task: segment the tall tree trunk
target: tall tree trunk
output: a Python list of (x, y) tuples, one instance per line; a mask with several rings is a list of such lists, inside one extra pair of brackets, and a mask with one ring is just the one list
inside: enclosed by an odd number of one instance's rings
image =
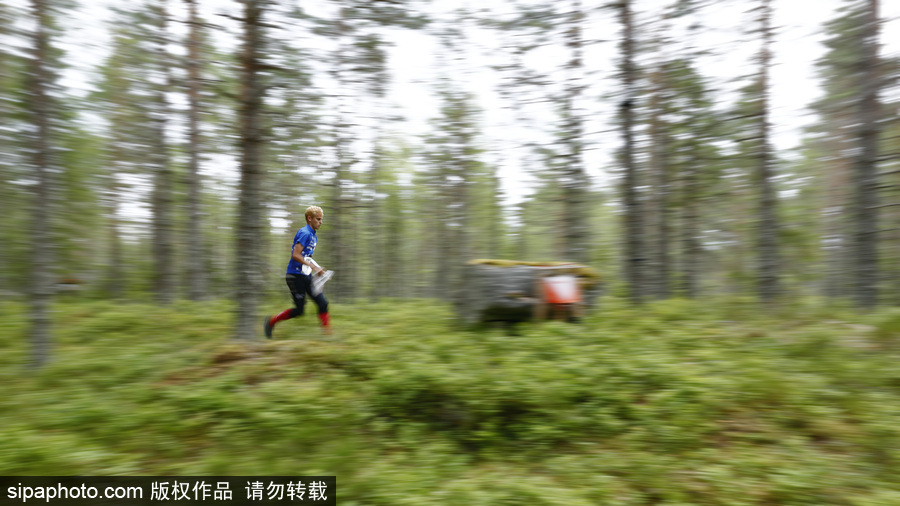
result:
[(759, 78), (758, 91), (759, 95), (758, 108), (759, 145), (758, 162), (759, 208), (758, 237), (759, 243), (758, 260), (758, 293), (761, 300), (768, 303), (774, 302), (780, 291), (780, 266), (778, 246), (779, 224), (777, 213), (777, 198), (774, 186), (773, 152), (770, 139), (769, 104), (769, 73), (771, 65), (771, 53), (772, 35), (771, 22), (772, 12), (770, 0), (762, 0), (760, 19), (763, 42), (759, 58)]
[[(448, 185), (447, 190), (451, 191), (450, 226), (447, 230), (446, 242), (448, 243), (448, 257), (446, 261), (448, 283), (445, 287), (445, 298), (452, 300), (460, 300), (463, 288), (462, 277), (462, 267), (465, 261), (465, 248), (471, 244), (468, 238), (470, 225), (467, 220), (469, 199), (468, 194), (468, 181), (465, 179), (458, 184)], [(466, 165), (466, 161), (461, 161), (462, 167)], [(462, 177), (467, 178), (464, 172)]]
[(631, 0), (623, 0), (618, 4), (622, 33), (620, 48), (622, 60), (621, 67), (621, 77), (625, 95), (620, 108), (623, 145), (621, 158), (624, 172), (622, 183), (622, 194), (624, 209), (625, 255), (625, 278), (628, 285), (631, 302), (642, 303), (645, 293), (644, 287), (643, 244), (643, 223), (642, 208), (638, 192), (638, 169), (634, 157), (634, 102), (636, 98), (635, 82), (636, 78), (634, 27), (631, 8)]
[[(15, 148), (15, 142), (11, 135), (1, 135), (0, 140), (0, 216), (10, 217), (12, 212), (17, 206), (13, 200), (16, 195), (12, 188), (12, 182), (15, 178), (13, 170), (16, 165), (14, 158)], [(5, 246), (0, 248), (0, 298), (7, 297), (13, 290), (11, 275), (12, 259), (10, 232), (12, 228), (10, 219), (0, 220), (0, 243)], [(0, 89), (3, 89), (4, 100), (0, 100), (0, 121), (6, 124), (13, 118), (14, 110), (6, 95), (12, 87), (12, 81), (9, 76), (13, 76), (11, 56), (5, 51), (0, 51)], [(10, 34), (11, 14), (6, 5), (0, 5), (0, 37), (7, 38)]]
[(167, 38), (166, 34), (168, 13), (166, 7), (166, 0), (160, 0), (155, 7), (156, 54), (159, 76), (162, 82), (157, 83), (154, 100), (155, 109), (150, 113), (153, 120), (153, 165), (155, 170), (152, 203), (153, 225), (154, 290), (157, 302), (168, 304), (174, 299), (175, 291), (174, 281), (173, 236), (172, 200), (173, 184), (166, 137), (168, 106), (166, 96), (169, 86), (169, 57), (166, 50)]
[(336, 64), (335, 75), (339, 88), (335, 145), (336, 157), (335, 173), (332, 184), (331, 201), (332, 210), (326, 210), (330, 215), (328, 219), (328, 237), (329, 251), (332, 252), (331, 264), (336, 273), (331, 289), (336, 301), (353, 297), (353, 272), (351, 252), (349, 245), (352, 235), (351, 201), (344, 187), (344, 180), (350, 177), (353, 157), (350, 147), (351, 134), (348, 119), (350, 114), (347, 102), (349, 93), (346, 77), (350, 63), (345, 60), (350, 53), (347, 41), (349, 28), (347, 20), (349, 10), (344, 6), (341, 10), (336, 29), (339, 38), (338, 52), (335, 56)]
[(201, 141), (200, 128), (201, 101), (200, 94), (200, 31), (201, 24), (197, 11), (196, 0), (185, 0), (189, 10), (189, 31), (187, 49), (187, 87), (189, 108), (188, 115), (188, 162), (187, 166), (188, 192), (188, 222), (187, 253), (188, 297), (192, 300), (200, 300), (206, 297), (207, 286), (208, 282), (203, 260), (206, 256), (203, 247), (203, 235), (201, 207), (201, 181), (199, 171), (200, 145)]
[(435, 243), (436, 276), (433, 286), (433, 293), (436, 298), (450, 300), (452, 295), (447, 289), (450, 283), (451, 277), (450, 271), (453, 254), (451, 232), (449, 225), (451, 219), (450, 210), (453, 192), (448, 189), (450, 172), (447, 167), (447, 162), (439, 162), (439, 171), (436, 182), (436, 191), (438, 198), (436, 219), (438, 232), (435, 237)]
[(54, 183), (51, 166), (51, 135), (50, 116), (52, 108), (49, 93), (52, 78), (46, 65), (50, 58), (49, 12), (46, 0), (32, 0), (31, 7), (36, 26), (34, 30), (30, 77), (29, 110), (34, 129), (32, 156), (35, 184), (32, 204), (31, 247), (30, 297), (31, 315), (31, 335), (32, 351), (29, 364), (33, 368), (39, 368), (49, 361), (51, 352), (51, 323), (48, 309), (52, 299), (53, 289), (53, 241), (51, 215)]
[[(882, 260), (880, 269), (882, 277), (891, 280), (890, 287), (889, 298), (882, 296), (881, 303), (886, 303), (892, 305), (900, 305), (900, 288), (897, 284), (900, 279), (900, 257), (896, 253), (900, 244), (900, 229), (895, 227), (880, 241), (883, 251), (889, 251), (890, 255), (883, 260), (890, 261), (889, 265), (885, 266)], [(891, 207), (886, 210), (885, 215), (879, 218), (886, 223), (900, 223), (900, 211), (895, 207)]]
[(666, 113), (665, 82), (665, 71), (661, 62), (659, 67), (651, 76), (653, 87), (653, 95), (651, 99), (650, 139), (651, 143), (650, 164), (653, 175), (653, 236), (653, 255), (648, 255), (653, 261), (653, 296), (659, 299), (664, 299), (670, 296), (670, 288), (669, 219), (669, 157), (668, 153), (669, 141), (664, 118)]
[(867, 0), (867, 6), (860, 31), (860, 53), (858, 72), (861, 94), (859, 99), (857, 128), (858, 148), (853, 167), (854, 186), (856, 194), (854, 220), (855, 239), (856, 287), (855, 294), (857, 303), (863, 307), (869, 308), (877, 305), (879, 276), (878, 263), (878, 192), (877, 169), (880, 109), (879, 96), (881, 79), (879, 70), (878, 39), (880, 28), (878, 0)]
[(501, 226), (503, 222), (503, 212), (499, 201), (501, 193), (501, 186), (500, 179), (495, 168), (489, 176), (491, 191), (488, 197), (492, 199), (489, 206), (491, 211), (487, 218), (489, 220), (487, 228), (489, 235), (484, 256), (488, 258), (501, 258), (501, 242), (505, 236)]
[(331, 188), (331, 209), (327, 210), (328, 215), (327, 219), (329, 251), (331, 251), (331, 268), (337, 274), (333, 282), (333, 288), (334, 299), (339, 300), (349, 298), (352, 287), (350, 285), (350, 276), (352, 270), (349, 266), (349, 259), (347, 243), (351, 236), (349, 228), (351, 210), (342, 183), (349, 170), (345, 165), (348, 154), (343, 135), (340, 130), (344, 130), (343, 119), (338, 126), (337, 155), (338, 159), (335, 168), (335, 174)]
[(261, 258), (259, 246), (263, 231), (263, 221), (261, 201), (263, 172), (262, 161), (263, 139), (262, 125), (264, 85), (259, 71), (263, 40), (262, 27), (265, 0), (244, 0), (244, 38), (241, 56), (240, 135), (240, 149), (241, 153), (239, 206), (236, 230), (236, 271), (237, 275), (235, 291), (236, 303), (236, 338), (248, 340), (253, 339), (259, 332), (260, 322), (256, 319), (262, 280)]
[(584, 263), (588, 261), (589, 251), (587, 208), (588, 182), (583, 164), (583, 120), (577, 108), (583, 87), (582, 24), (584, 16), (580, 0), (573, 0), (568, 27), (566, 45), (571, 49), (571, 58), (567, 66), (569, 74), (563, 113), (565, 144), (566, 150), (562, 178), (563, 204), (565, 211), (563, 219), (564, 240), (563, 242), (565, 255), (569, 260)]
[[(847, 128), (830, 126), (836, 131), (830, 133), (827, 139), (830, 157), (822, 163), (823, 183), (821, 202), (819, 209), (822, 224), (820, 232), (824, 275), (822, 295), (832, 298), (843, 298), (852, 296), (854, 263), (853, 258), (852, 216), (853, 197), (850, 193), (851, 185), (852, 161), (841, 153), (849, 152), (854, 141)], [(832, 124), (850, 124), (853, 120), (838, 116), (830, 118)]]
[[(109, 256), (107, 261), (104, 285), (104, 290), (112, 299), (121, 299), (126, 291), (125, 267), (123, 255), (121, 231), (121, 221), (118, 213), (122, 196), (122, 187), (118, 178), (119, 174), (127, 174), (130, 156), (124, 148), (125, 140), (120, 138), (127, 129), (113, 114), (112, 120), (113, 133), (107, 155), (109, 162), (105, 192), (106, 197), (107, 217), (106, 221), (108, 240)], [(124, 87), (114, 81), (110, 86), (118, 92), (113, 93), (111, 99), (112, 109), (119, 111), (126, 110), (129, 106), (119, 90)]]
[(683, 172), (682, 189), (682, 220), (681, 231), (682, 253), (681, 257), (682, 263), (682, 275), (681, 286), (683, 295), (691, 299), (699, 295), (699, 286), (700, 264), (702, 252), (699, 239), (699, 223), (700, 217), (698, 207), (699, 194), (698, 173), (698, 161), (694, 159), (689, 159)]
[[(406, 256), (406, 249), (402, 247), (403, 241), (404, 217), (405, 201), (397, 194), (402, 190), (393, 181), (390, 187), (394, 195), (390, 195), (386, 199), (387, 204), (380, 207), (389, 215), (385, 239), (386, 271), (385, 284), (380, 287), (382, 297), (410, 297), (412, 293), (410, 290), (409, 281), (415, 279), (414, 272), (404, 260)], [(380, 271), (380, 267), (376, 265), (375, 270)], [(389, 204), (396, 201), (396, 205)]]
[[(9, 295), (13, 290), (11, 283), (10, 275), (12, 264), (11, 243), (9, 235), (10, 225), (7, 220), (3, 220), (0, 224), (0, 244), (4, 245), (0, 250), (0, 299)], [(5, 161), (0, 161), (0, 216), (11, 216), (14, 195), (10, 188), (10, 182), (11, 178), (10, 170), (10, 166), (4, 163)], [(0, 157), (3, 157), (5, 153), (6, 143), (0, 140)], [(0, 114), (0, 118), (5, 118), (10, 116)]]
[(116, 299), (123, 297), (125, 286), (121, 234), (118, 213), (120, 189), (117, 179), (117, 175), (114, 171), (109, 174), (109, 186), (107, 190), (107, 209), (108, 214), (107, 221), (107, 229), (109, 245), (109, 262), (107, 268), (106, 291), (111, 298)]
[[(389, 220), (384, 204), (380, 202), (378, 196), (386, 185), (384, 181), (384, 161), (385, 157), (380, 143), (377, 139), (373, 154), (372, 168), (369, 175), (369, 187), (372, 193), (370, 205), (364, 207), (364, 216), (379, 216), (381, 219), (362, 230), (364, 243), (371, 251), (378, 251), (385, 255), (389, 254), (386, 240)], [(364, 271), (370, 274), (370, 281), (367, 287), (367, 298), (374, 303), (381, 297), (387, 295), (382, 293), (388, 286), (390, 282), (390, 272), (388, 272), (388, 258), (384, 258), (382, 263), (372, 263), (372, 255), (362, 255), (361, 260), (365, 261)]]

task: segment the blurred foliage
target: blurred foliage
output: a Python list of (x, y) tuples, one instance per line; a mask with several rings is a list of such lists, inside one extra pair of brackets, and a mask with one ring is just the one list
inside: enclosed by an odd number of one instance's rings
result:
[(33, 375), (23, 374), (27, 351), (25, 307), (16, 303), (0, 303), (0, 380), (6, 387), (0, 402), (0, 473), (8, 475), (203, 474), (338, 475), (341, 505), (452, 504), (878, 505), (898, 503), (900, 462), (900, 371), (896, 368), (900, 318), (894, 309), (861, 316), (839, 306), (805, 298), (764, 313), (746, 299), (669, 300), (636, 308), (608, 296), (580, 326), (555, 321), (521, 325), (513, 336), (498, 329), (462, 330), (447, 307), (428, 302), (392, 300), (376, 304), (333, 306), (334, 336), (321, 336), (310, 315), (278, 325), (274, 341), (236, 342), (230, 339), (231, 303), (177, 303), (168, 308), (136, 303), (68, 302), (55, 306), (56, 361)]

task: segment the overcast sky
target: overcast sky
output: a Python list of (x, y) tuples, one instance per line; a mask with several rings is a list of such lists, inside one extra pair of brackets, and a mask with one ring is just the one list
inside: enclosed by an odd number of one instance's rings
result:
[[(771, 115), (774, 128), (774, 144), (783, 156), (799, 145), (803, 126), (814, 120), (806, 107), (822, 93), (814, 73), (814, 63), (825, 53), (823, 24), (837, 16), (842, 0), (774, 0), (774, 66), (772, 70)], [(754, 14), (744, 11), (759, 2), (741, 0), (715, 1), (692, 20), (704, 26), (680, 44), (712, 50), (713, 54), (698, 61), (701, 73), (715, 79), (714, 84), (724, 89), (735, 89), (747, 83), (736, 79), (755, 71), (750, 65), (759, 45), (756, 35), (747, 32), (754, 27)], [(615, 73), (619, 29), (615, 12), (596, 8), (608, 2), (601, 0), (582, 0), (584, 7), (593, 9), (584, 29), (585, 40), (612, 40), (585, 48), (585, 66), (594, 71), (587, 83), (594, 89), (588, 94), (595, 98), (618, 89)], [(436, 108), (428, 87), (420, 85), (426, 67), (420, 62), (432, 62), (437, 44), (418, 33), (406, 32), (400, 36), (399, 53), (409, 56), (393, 61), (398, 84), (395, 90), (395, 101), (429, 105), (424, 111)], [(613, 151), (621, 143), (620, 133), (610, 130), (615, 113), (613, 101), (593, 100), (586, 96), (585, 115), (591, 122), (586, 132), (602, 132), (589, 137), (592, 149), (585, 154), (586, 166), (594, 181), (602, 186), (608, 184)], [(473, 70), (470, 88), (479, 92), (486, 115), (486, 122), (492, 135), (509, 140), (522, 135), (510, 113), (497, 107), (497, 74), (485, 70)], [(882, 18), (888, 20), (881, 33), (883, 55), (900, 55), (900, 6), (899, 2), (882, 2)], [(523, 175), (513, 160), (502, 166), (506, 188), (516, 194), (529, 179), (528, 175)], [(663, 6), (672, 2), (662, 0), (636, 0), (638, 22), (655, 19)], [(568, 57), (563, 48), (544, 52), (546, 68), (550, 69)], [(505, 2), (459, 0), (453, 4), (501, 8)], [(484, 66), (485, 59), (474, 56), (467, 59), (474, 69)], [(475, 34), (475, 44), (492, 44), (488, 36)], [(720, 98), (733, 99), (734, 95), (721, 95)], [(416, 128), (424, 128), (424, 124), (415, 122)], [(681, 48), (669, 48), (674, 53)]]

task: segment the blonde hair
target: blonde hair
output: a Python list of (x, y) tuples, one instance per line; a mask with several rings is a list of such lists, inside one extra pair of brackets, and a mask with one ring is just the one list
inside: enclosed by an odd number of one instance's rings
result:
[(320, 215), (324, 217), (324, 213), (322, 209), (318, 206), (309, 206), (305, 212), (305, 218), (308, 222), (311, 216)]

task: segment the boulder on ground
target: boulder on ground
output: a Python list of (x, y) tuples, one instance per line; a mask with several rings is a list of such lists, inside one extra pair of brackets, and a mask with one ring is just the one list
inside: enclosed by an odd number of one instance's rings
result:
[(467, 323), (492, 322), (497, 321), (512, 322), (556, 317), (575, 319), (581, 316), (585, 308), (592, 304), (599, 291), (599, 276), (593, 268), (582, 264), (559, 262), (529, 262), (509, 260), (481, 259), (468, 262), (465, 269), (466, 288), (457, 302), (457, 307), (460, 317)]

